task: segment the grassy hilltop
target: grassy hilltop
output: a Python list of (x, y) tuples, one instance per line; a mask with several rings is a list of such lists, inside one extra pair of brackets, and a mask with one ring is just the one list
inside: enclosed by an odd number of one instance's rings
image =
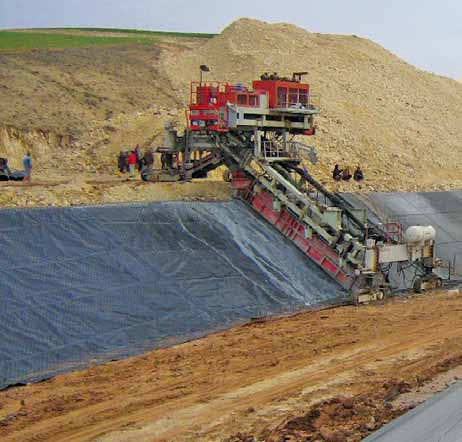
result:
[(128, 29), (94, 28), (51, 28), (47, 29), (13, 30), (0, 31), (0, 50), (19, 50), (42, 49), (60, 49), (95, 46), (108, 46), (122, 44), (151, 44), (165, 38), (171, 37), (178, 38), (212, 38), (214, 34), (187, 33), (173, 32), (151, 31)]

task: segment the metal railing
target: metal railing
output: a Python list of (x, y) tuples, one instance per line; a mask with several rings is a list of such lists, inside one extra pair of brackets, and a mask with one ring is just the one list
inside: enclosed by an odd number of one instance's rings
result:
[(292, 145), (291, 149), (296, 152), (298, 159), (302, 160), (306, 159), (310, 161), (312, 165), (316, 165), (318, 161), (318, 153), (316, 148), (314, 147), (298, 141), (294, 141), (289, 143), (287, 143)]
[(278, 143), (274, 141), (268, 141), (266, 140), (262, 142), (261, 151), (261, 156), (264, 160), (271, 161), (284, 159), (299, 160), (308, 159), (312, 164), (316, 164), (318, 160), (318, 155), (316, 150), (313, 146), (309, 146), (303, 143), (295, 141), (295, 142)]
[(315, 111), (319, 111), (321, 106), (321, 96), (316, 94), (317, 95), (309, 95), (307, 102), (298, 102), (289, 100), (279, 101), (278, 102), (276, 107), (282, 109), (308, 110)]
[(285, 143), (285, 146), (276, 142), (272, 141), (263, 141), (261, 151), (263, 159), (267, 160), (271, 160), (288, 159), (286, 158), (294, 159), (298, 158), (298, 150), (294, 144), (295, 143)]

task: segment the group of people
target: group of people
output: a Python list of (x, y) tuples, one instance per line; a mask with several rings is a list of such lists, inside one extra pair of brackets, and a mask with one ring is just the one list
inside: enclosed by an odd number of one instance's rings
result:
[(120, 151), (118, 157), (118, 166), (120, 173), (129, 173), (129, 178), (135, 178), (137, 169), (141, 173), (145, 168), (152, 169), (154, 162), (154, 153), (153, 149), (149, 149), (144, 153), (140, 146), (138, 144), (135, 149), (130, 151)]
[[(152, 169), (154, 165), (154, 150), (151, 148), (144, 152), (138, 144), (133, 151), (120, 151), (118, 157), (118, 166), (120, 173), (124, 174), (128, 172), (131, 179), (136, 178), (136, 169), (141, 173), (146, 169)], [(349, 181), (352, 179), (357, 182), (362, 182), (365, 178), (364, 173), (359, 164), (352, 174), (348, 166), (342, 169), (337, 163), (332, 172), (332, 176), (335, 181)], [(29, 153), (24, 157), (24, 164), (26, 172), (26, 176), (30, 182), (30, 175), (32, 167), (32, 160)], [(171, 155), (162, 154), (162, 169), (173, 166), (171, 164), (172, 160)]]
[(359, 164), (353, 173), (352, 175), (348, 166), (343, 169), (340, 168), (339, 165), (335, 165), (333, 172), (332, 171), (332, 176), (335, 181), (350, 181), (352, 177), (355, 181), (360, 182), (364, 180), (364, 173), (360, 167)]

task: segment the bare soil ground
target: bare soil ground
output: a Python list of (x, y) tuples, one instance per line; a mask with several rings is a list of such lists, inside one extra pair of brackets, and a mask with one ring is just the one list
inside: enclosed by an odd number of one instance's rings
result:
[(461, 371), (450, 371), (462, 363), (462, 299), (455, 294), (439, 294), (390, 300), (380, 304), (361, 307), (345, 307), (316, 312), (308, 312), (285, 318), (257, 322), (172, 348), (157, 350), (145, 355), (62, 376), (39, 384), (0, 392), (0, 440), (7, 442), (45, 441), (50, 442), (107, 442), (272, 441), (358, 441), (424, 399), (418, 397), (419, 391), (435, 392), (458, 379)]
[(52, 179), (45, 177), (34, 178), (31, 184), (27, 184), (20, 182), (0, 182), (0, 207), (11, 208), (38, 207), (59, 207), (100, 204), (101, 202), (110, 203), (150, 202), (157, 201), (213, 201), (228, 200), (232, 198), (232, 190), (229, 184), (223, 181), (212, 181), (196, 180), (190, 183), (145, 183), (138, 177), (133, 181), (128, 179), (127, 175), (123, 176), (119, 174), (110, 175), (99, 174), (95, 176), (84, 175), (70, 179), (62, 176)]

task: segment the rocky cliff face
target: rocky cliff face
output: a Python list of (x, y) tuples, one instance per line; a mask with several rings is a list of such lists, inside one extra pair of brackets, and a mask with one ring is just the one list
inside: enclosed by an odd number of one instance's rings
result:
[(4, 126), (0, 128), (0, 156), (8, 158), (12, 168), (22, 168), (22, 159), (26, 152), (30, 152), (35, 159), (46, 168), (47, 165), (52, 166), (59, 162), (61, 158), (71, 150), (74, 142), (72, 136), (68, 135), (57, 134), (49, 131), (44, 131), (37, 129), (19, 129), (12, 126)]
[[(181, 44), (143, 45), (85, 48), (62, 50), (40, 50), (12, 53), (0, 53), (0, 102), (4, 103), (0, 108), (0, 126), (2, 130), (0, 141), (0, 152), (6, 153), (14, 165), (28, 148), (45, 168), (48, 163), (68, 171), (76, 170), (94, 172), (103, 164), (113, 160), (113, 155), (119, 150), (150, 143), (156, 134), (159, 121), (171, 116), (179, 106), (166, 79), (159, 74), (157, 68), (162, 51), (183, 51), (190, 46), (187, 40)], [(152, 132), (146, 128), (146, 115), (151, 117)], [(139, 125), (143, 126), (140, 131), (135, 130)]]

